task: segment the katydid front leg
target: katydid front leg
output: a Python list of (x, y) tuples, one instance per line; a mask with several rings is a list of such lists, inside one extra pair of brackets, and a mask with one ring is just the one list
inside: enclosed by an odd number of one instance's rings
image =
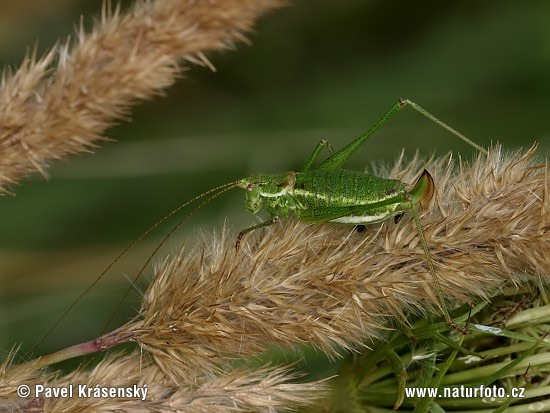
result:
[(244, 235), (254, 230), (271, 225), (278, 221), (279, 217), (278, 216), (274, 216), (269, 219), (263, 222), (253, 226), (247, 228), (243, 230), (238, 234), (235, 246), (236, 251), (238, 251), (239, 250), (241, 241)]

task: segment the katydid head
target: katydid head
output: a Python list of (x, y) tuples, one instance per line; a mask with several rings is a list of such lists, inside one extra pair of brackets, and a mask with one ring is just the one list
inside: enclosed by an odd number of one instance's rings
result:
[(254, 214), (258, 213), (261, 208), (263, 202), (261, 196), (261, 186), (263, 181), (261, 173), (247, 178), (240, 180), (237, 186), (246, 190), (245, 199), (245, 203), (244, 205), (246, 210), (251, 213)]
[(295, 181), (295, 172), (290, 172), (285, 174), (255, 174), (242, 179), (237, 182), (236, 186), (246, 190), (245, 201), (245, 209), (251, 213), (254, 214), (258, 213), (262, 206), (263, 202), (263, 198), (275, 198), (279, 197), (287, 192), (287, 190), (293, 186)]

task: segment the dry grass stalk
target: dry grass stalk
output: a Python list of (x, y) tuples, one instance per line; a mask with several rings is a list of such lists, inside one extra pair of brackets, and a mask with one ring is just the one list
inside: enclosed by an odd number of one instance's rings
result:
[[(29, 397), (25, 399), (17, 396), (14, 387), (3, 389), (0, 401), (0, 411), (13, 412), (111, 412), (177, 412), (187, 413), (228, 412), (265, 412), (286, 411), (294, 407), (312, 404), (322, 393), (324, 386), (318, 382), (310, 383), (291, 383), (297, 377), (283, 368), (264, 367), (249, 371), (237, 370), (197, 378), (194, 382), (176, 383), (168, 379), (158, 367), (148, 358), (137, 353), (127, 355), (111, 354), (92, 369), (80, 368), (66, 375), (38, 375), (34, 372), (35, 380), (31, 382), (28, 377), (10, 376), (10, 368), (4, 368), (0, 373), (0, 378), (11, 377), (16, 384), (27, 384), (33, 388), (34, 384), (61, 388), (73, 386), (74, 397), (66, 398)], [(94, 388), (98, 385), (102, 388), (122, 388), (147, 386), (147, 393), (144, 399), (132, 397), (78, 397), (78, 385), (84, 385), (88, 388)]]
[(192, 63), (212, 67), (204, 53), (232, 48), (235, 42), (246, 40), (242, 33), (251, 30), (254, 22), (260, 15), (280, 5), (282, 0), (225, 0), (220, 2), (205, 0), (157, 0), (136, 2), (126, 13), (110, 12), (106, 6), (102, 18), (88, 34), (81, 28), (75, 45), (61, 45), (40, 59), (30, 56), (25, 58), (18, 71), (12, 75), (5, 73), (0, 86), (0, 194), (8, 192), (8, 187), (28, 175), (37, 171), (45, 175), (48, 161), (93, 149), (97, 142), (104, 139), (104, 132), (118, 119), (128, 116), (128, 108), (137, 101), (147, 99), (159, 94), (174, 82), (184, 68)]
[[(235, 355), (253, 355), (264, 349), (267, 343), (289, 344), (308, 343), (334, 356), (340, 348), (356, 349), (366, 345), (365, 338), (377, 336), (395, 319), (406, 320), (409, 313), (439, 312), (437, 299), (417, 231), (411, 218), (406, 216), (398, 225), (390, 221), (369, 227), (368, 232), (358, 233), (348, 226), (309, 224), (287, 220), (253, 236), (238, 254), (233, 248), (234, 239), (226, 234), (205, 240), (190, 253), (182, 252), (160, 264), (137, 318), (101, 339), (100, 343), (111, 345), (121, 341), (136, 341), (153, 356), (160, 367), (175, 380), (191, 380), (187, 375), (197, 371), (214, 370), (218, 364)], [(403, 167), (401, 159), (389, 174), (410, 183), (424, 166), (432, 172), (437, 184), (437, 199), (423, 215), (422, 220), (430, 250), (445, 297), (453, 304), (473, 303), (493, 295), (505, 285), (522, 283), (532, 273), (538, 282), (544, 284), (550, 271), (550, 244), (547, 165), (534, 163), (536, 148), (506, 156), (497, 147), (492, 149), (488, 158), (480, 156), (473, 164), (461, 163), (457, 171), (448, 157), (434, 160), (426, 165), (416, 160)]]

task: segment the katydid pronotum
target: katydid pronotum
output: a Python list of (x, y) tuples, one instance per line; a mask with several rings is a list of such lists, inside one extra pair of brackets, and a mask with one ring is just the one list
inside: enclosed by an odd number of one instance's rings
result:
[[(242, 230), (238, 235), (236, 242), (237, 252), (244, 235), (254, 230), (274, 224), (281, 217), (291, 217), (310, 222), (331, 222), (355, 225), (363, 225), (381, 222), (393, 217), (397, 220), (406, 212), (411, 211), (414, 219), (444, 317), (449, 325), (458, 328), (451, 319), (441, 292), (437, 276), (419, 218), (419, 208), (425, 207), (430, 201), (434, 192), (434, 181), (426, 169), (409, 191), (405, 183), (397, 180), (378, 177), (351, 170), (342, 169), (343, 164), (383, 125), (397, 112), (405, 107), (409, 106), (486, 155), (487, 151), (415, 103), (407, 99), (399, 99), (383, 116), (378, 122), (339, 151), (334, 152), (327, 141), (321, 139), (298, 173), (292, 171), (280, 174), (257, 174), (213, 188), (191, 199), (170, 212), (137, 238), (134, 242), (121, 252), (97, 278), (73, 303), (33, 348), (37, 347), (57, 326), (85, 294), (89, 292), (119, 259), (155, 228), (179, 211), (202, 198), (206, 198), (188, 214), (183, 217), (160, 242), (133, 280), (132, 287), (165, 241), (192, 215), (213, 199), (232, 188), (238, 187), (246, 190), (245, 209), (253, 214), (259, 213), (264, 203), (270, 218), (261, 223)], [(312, 166), (325, 146), (332, 154), (316, 168), (312, 170)]]

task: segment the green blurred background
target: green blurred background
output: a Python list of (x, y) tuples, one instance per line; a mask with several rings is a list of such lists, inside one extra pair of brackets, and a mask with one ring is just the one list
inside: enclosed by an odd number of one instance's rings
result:
[[(0, 198), (0, 347), (4, 353), (17, 343), (28, 350), (78, 294), (97, 276), (120, 251), (160, 217), (193, 195), (255, 171), (277, 172), (298, 168), (321, 138), (329, 139), (338, 149), (379, 118), (398, 97), (409, 97), (481, 144), (499, 141), (511, 149), (540, 142), (543, 157), (550, 143), (550, 2), (541, 1), (509, 1), (415, 2), (303, 0), (264, 18), (250, 37), (254, 46), (240, 45), (237, 51), (210, 56), (218, 72), (196, 67), (162, 97), (135, 107), (132, 123), (125, 123), (107, 132), (116, 142), (105, 144), (96, 154), (79, 156), (52, 165), (49, 181), (34, 175), (15, 188), (16, 195)], [(1, 0), (0, 5), (0, 63), (16, 67), (29, 47), (37, 43), (42, 51), (73, 32), (82, 14), (88, 27), (99, 12), (101, 1), (51, 0)], [(45, 353), (98, 335), (129, 283), (170, 223), (149, 237), (110, 272), (38, 350)], [(392, 161), (403, 147), (411, 156), (417, 148), (422, 154), (456, 152), (471, 158), (474, 150), (410, 109), (399, 114), (347, 164), (349, 168), (361, 169), (375, 161)], [(220, 229), (226, 217), (233, 233), (257, 221), (242, 209), (243, 194), (236, 191), (222, 196), (191, 219), (166, 246), (164, 253), (175, 250), (187, 235), (192, 240), (203, 230)], [(118, 325), (138, 307), (142, 284), (119, 315)]]

